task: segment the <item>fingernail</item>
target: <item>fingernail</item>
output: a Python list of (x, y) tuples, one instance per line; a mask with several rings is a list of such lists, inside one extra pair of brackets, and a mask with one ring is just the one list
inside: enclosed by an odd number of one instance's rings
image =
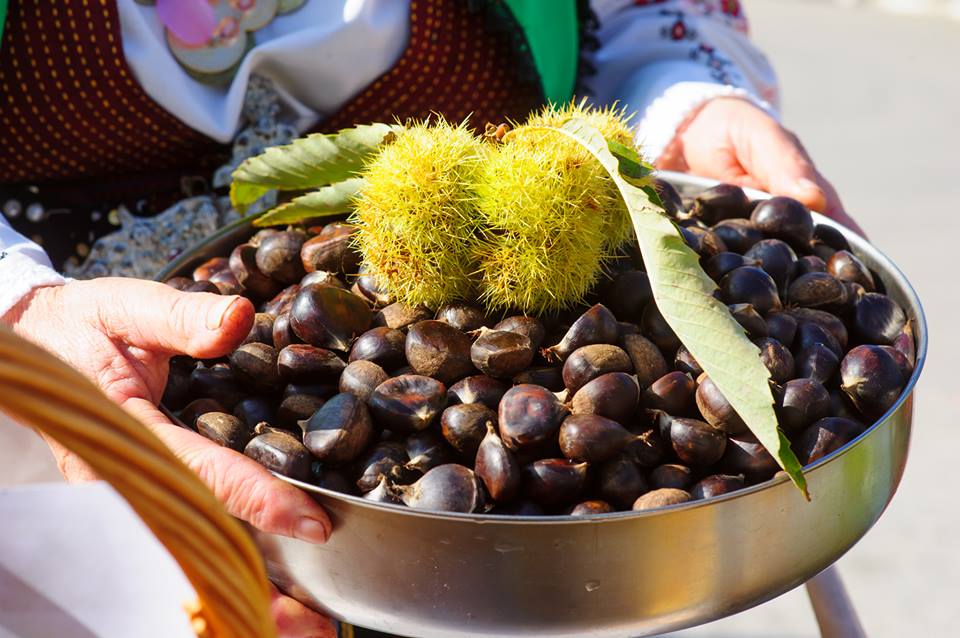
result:
[(240, 297), (232, 296), (224, 298), (211, 306), (206, 317), (206, 327), (210, 330), (216, 330), (220, 328), (231, 307), (240, 301)]
[(815, 190), (821, 192), (820, 186), (811, 180), (807, 178), (800, 178), (797, 182), (797, 186), (799, 190), (804, 191), (808, 191)]
[(312, 543), (324, 543), (328, 539), (329, 533), (326, 525), (317, 519), (306, 517), (302, 517), (296, 524), (293, 533), (294, 537)]

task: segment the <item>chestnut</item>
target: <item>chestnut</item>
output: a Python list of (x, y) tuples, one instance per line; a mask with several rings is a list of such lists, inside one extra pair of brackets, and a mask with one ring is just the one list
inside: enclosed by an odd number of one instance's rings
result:
[(406, 336), (401, 331), (385, 327), (374, 327), (361, 334), (354, 343), (350, 351), (349, 362), (364, 360), (372, 361), (380, 366), (385, 370), (393, 370), (407, 364), (405, 350)]
[(373, 275), (364, 272), (361, 266), (361, 273), (354, 283), (357, 292), (371, 304), (374, 308), (381, 308), (391, 304), (394, 300), (387, 288)]
[(402, 504), (398, 489), (391, 484), (386, 477), (383, 477), (374, 489), (362, 495), (362, 498), (366, 500), (379, 503)]
[(266, 344), (254, 342), (242, 345), (229, 355), (230, 366), (237, 378), (244, 386), (257, 393), (268, 394), (279, 392), (282, 387), (282, 382), (278, 368), (278, 353), (276, 349)]
[(698, 378), (695, 398), (698, 409), (705, 420), (711, 425), (731, 435), (739, 434), (748, 431), (748, 427), (709, 376), (704, 374)]
[(745, 477), (742, 475), (731, 475), (718, 474), (705, 477), (692, 486), (690, 490), (691, 497), (695, 500), (706, 499), (711, 498), (743, 488), (745, 485)]
[(261, 422), (274, 423), (276, 420), (275, 402), (261, 397), (249, 397), (239, 402), (234, 408), (233, 415), (241, 420), (252, 433), (254, 427)]
[(691, 494), (681, 489), (667, 488), (661, 488), (650, 491), (639, 497), (634, 503), (632, 507), (633, 511), (639, 511), (655, 509), (684, 503), (692, 500)]
[(497, 378), (509, 378), (527, 368), (533, 360), (534, 352), (530, 339), (521, 333), (493, 330), (483, 330), (470, 349), (470, 355), (473, 365), (486, 375)]
[(544, 388), (534, 385), (522, 384), (513, 387), (506, 392), (500, 402), (498, 416), (499, 433), (506, 446), (512, 450), (532, 447), (545, 442), (556, 434), (560, 427), (561, 422), (569, 412), (554, 394)]
[(613, 344), (617, 342), (619, 335), (619, 327), (616, 317), (603, 304), (596, 304), (581, 315), (568, 329), (559, 343), (546, 349), (544, 354), (549, 358), (556, 361), (564, 361), (575, 351), (583, 346), (595, 344)]
[(798, 378), (787, 381), (782, 387), (775, 388), (776, 409), (779, 425), (783, 431), (789, 434), (800, 431), (819, 419), (827, 417), (831, 412), (831, 396), (822, 383), (814, 379), (808, 378)]
[(787, 290), (787, 303), (797, 306), (809, 308), (836, 308), (841, 307), (847, 302), (847, 290), (843, 283), (831, 275), (825, 272), (811, 272), (798, 277), (791, 282)]
[(685, 346), (681, 346), (677, 351), (674, 360), (674, 368), (680, 372), (688, 375), (693, 378), (699, 377), (703, 372), (702, 368), (690, 352), (686, 348)]
[(759, 203), (753, 211), (750, 218), (760, 231), (769, 236), (780, 239), (796, 247), (803, 247), (808, 246), (813, 238), (814, 224), (812, 216), (803, 204), (792, 198), (778, 196)]
[(779, 292), (784, 292), (795, 271), (797, 258), (793, 249), (786, 243), (777, 239), (765, 239), (756, 243), (744, 253), (744, 258), (758, 262), (759, 267), (770, 276)]
[(868, 292), (876, 291), (876, 285), (870, 270), (857, 256), (845, 249), (839, 249), (827, 261), (826, 268), (829, 273), (841, 281), (859, 284)]
[(217, 400), (209, 398), (199, 398), (188, 403), (177, 415), (178, 419), (189, 429), (196, 430), (196, 422), (200, 416), (208, 412), (225, 412), (226, 408)]
[(594, 414), (608, 418), (622, 424), (628, 422), (638, 409), (640, 396), (639, 386), (634, 376), (621, 372), (613, 372), (599, 376), (581, 387), (574, 395), (570, 403), (571, 412), (575, 415), (580, 414)]
[(364, 332), (371, 325), (372, 313), (366, 302), (345, 290), (330, 286), (313, 285), (300, 289), (290, 308), (290, 325), (294, 333), (302, 340), (312, 345), (347, 352), (355, 338)]
[(662, 315), (655, 303), (649, 303), (645, 309), (641, 319), (641, 332), (660, 349), (665, 356), (670, 356), (678, 349), (681, 343), (675, 332)]
[(841, 387), (860, 411), (869, 418), (874, 419), (878, 418), (895, 404), (906, 382), (896, 358), (881, 347), (873, 345), (860, 345), (850, 350), (843, 359), (840, 365)]
[(574, 394), (587, 383), (602, 375), (613, 372), (621, 372), (630, 373), (634, 370), (629, 356), (623, 349), (613, 345), (603, 344), (593, 344), (579, 348), (569, 355), (564, 364), (562, 373), (565, 386), (570, 393)]
[(666, 431), (674, 451), (679, 459), (685, 464), (700, 467), (710, 466), (722, 457), (726, 445), (727, 437), (723, 430), (703, 421), (696, 419), (669, 416), (661, 419), (667, 427), (661, 429)]
[(244, 448), (244, 454), (261, 464), (269, 470), (300, 481), (308, 481), (311, 474), (311, 455), (305, 446), (294, 436), (281, 430), (267, 429), (259, 433), (248, 442)]
[(256, 251), (255, 258), (258, 269), (266, 276), (285, 285), (293, 284), (297, 282), (304, 276), (305, 272), (300, 256), (301, 248), (306, 240), (306, 235), (302, 231), (294, 230), (276, 232), (263, 239)]
[(689, 214), (693, 217), (709, 225), (713, 225), (722, 220), (738, 218), (747, 218), (750, 213), (750, 201), (741, 187), (731, 184), (722, 183), (705, 190), (696, 196)]
[(821, 310), (809, 308), (792, 308), (784, 311), (784, 313), (792, 317), (797, 321), (798, 325), (804, 323), (815, 323), (833, 336), (841, 351), (846, 349), (848, 342), (848, 331), (842, 320), (832, 313)]
[(288, 312), (277, 316), (273, 323), (272, 332), (272, 344), (277, 350), (281, 350), (290, 344), (299, 343), (303, 342), (293, 331), (290, 325), (290, 316)]
[(377, 327), (382, 326), (400, 330), (418, 322), (431, 319), (432, 315), (428, 309), (421, 307), (414, 307), (399, 303), (394, 303), (384, 307), (377, 311), (373, 318), (373, 325)]
[(459, 464), (444, 464), (431, 469), (412, 485), (397, 489), (404, 503), (411, 508), (438, 511), (469, 513), (481, 510), (483, 506), (483, 493), (478, 479), (473, 471)]
[(649, 409), (661, 410), (671, 415), (681, 415), (691, 413), (696, 384), (690, 375), (677, 371), (668, 373), (656, 381), (642, 393), (642, 401), (644, 406)]
[(333, 383), (338, 380), (346, 365), (338, 356), (331, 351), (306, 344), (291, 344), (282, 349), (277, 356), (277, 367), (281, 378), (287, 382), (299, 383), (324, 382)]
[(376, 488), (383, 478), (394, 484), (402, 484), (412, 481), (417, 473), (405, 466), (409, 460), (405, 446), (397, 441), (381, 441), (371, 450), (365, 453), (356, 463), (356, 484), (361, 492), (368, 492)]
[(190, 372), (189, 393), (193, 397), (214, 399), (223, 406), (220, 411), (230, 412), (241, 400), (247, 397), (247, 393), (242, 387), (234, 371), (231, 367), (216, 366), (218, 367), (197, 367)]
[(344, 274), (354, 274), (358, 272), (360, 265), (360, 255), (352, 245), (352, 236), (355, 230), (352, 225), (340, 222), (334, 222), (324, 226), (319, 234), (303, 243), (300, 254), (302, 264), (306, 272), (321, 271), (338, 272)]
[(240, 345), (257, 342), (273, 346), (273, 326), (275, 319), (273, 315), (258, 312), (255, 315), (253, 324), (250, 331)]
[(470, 357), (471, 341), (469, 336), (449, 324), (435, 320), (420, 321), (410, 326), (405, 343), (405, 352), (407, 360), (418, 374), (433, 377), (446, 384), (450, 384), (472, 373), (475, 369)]
[(701, 228), (693, 226), (679, 228), (683, 237), (688, 246), (692, 249), (703, 259), (708, 259), (720, 253), (729, 251), (727, 247), (717, 234), (706, 228)]
[(653, 300), (652, 291), (648, 276), (645, 272), (639, 270), (631, 269), (618, 274), (605, 290), (603, 295), (613, 313), (620, 321), (635, 322), (640, 321), (644, 308)]
[(804, 465), (812, 463), (844, 446), (862, 433), (864, 429), (862, 424), (852, 419), (837, 417), (828, 417), (819, 420), (804, 430), (794, 443), (793, 448), (799, 461)]
[(720, 294), (723, 301), (728, 304), (750, 304), (761, 314), (779, 310), (782, 306), (774, 280), (762, 269), (748, 266), (744, 266), (733, 270), (723, 277), (720, 283)]
[(635, 437), (618, 423), (610, 419), (594, 414), (574, 414), (564, 419), (559, 431), (559, 440), (561, 451), (566, 458), (593, 463), (601, 463), (612, 458), (622, 451)]
[(694, 481), (694, 476), (692, 471), (689, 467), (682, 465), (673, 463), (660, 465), (653, 469), (650, 475), (650, 483), (653, 489), (669, 488), (686, 490)]
[(196, 420), (196, 428), (198, 433), (224, 447), (242, 452), (244, 448), (250, 439), (253, 428), (248, 426), (238, 418), (232, 415), (221, 412), (208, 412), (199, 416)]
[(684, 212), (684, 207), (682, 199), (675, 187), (664, 179), (657, 177), (651, 179), (651, 184), (659, 197), (664, 209), (671, 217), (675, 217), (679, 214)]
[(753, 437), (746, 435), (735, 437), (729, 437), (723, 457), (718, 464), (718, 468), (727, 473), (744, 475), (753, 483), (769, 480), (780, 468), (773, 456)]
[(425, 473), (434, 467), (454, 461), (454, 453), (441, 435), (432, 429), (412, 433), (406, 437), (405, 444), (409, 460), (406, 464), (406, 468)]
[(776, 340), (771, 338), (757, 339), (754, 342), (760, 350), (760, 358), (764, 365), (769, 371), (771, 380), (777, 383), (784, 383), (794, 377), (795, 361), (790, 351)]
[(229, 269), (229, 259), (222, 257), (214, 257), (205, 261), (195, 268), (192, 273), (192, 277), (193, 281), (199, 281), (208, 280), (216, 273)]
[(654, 467), (664, 462), (669, 453), (669, 443), (664, 441), (657, 427), (635, 429), (631, 428), (632, 432), (638, 432), (637, 436), (628, 443), (624, 453), (642, 467)]
[(181, 410), (190, 400), (190, 377), (195, 364), (189, 357), (174, 357), (170, 359), (168, 375), (161, 402), (166, 407), (173, 410)]
[(516, 459), (497, 434), (492, 424), (487, 423), (486, 433), (477, 450), (475, 461), (475, 472), (486, 488), (492, 499), (498, 503), (506, 503), (515, 499), (519, 492), (522, 480), (521, 469)]
[(728, 306), (733, 317), (746, 331), (748, 336), (753, 339), (760, 339), (768, 336), (769, 332), (765, 321), (762, 317), (751, 304), (735, 304)]
[(706, 260), (703, 265), (704, 272), (715, 281), (719, 281), (726, 274), (737, 268), (745, 266), (759, 266), (759, 262), (748, 258), (740, 254), (731, 252), (722, 252)]
[(339, 279), (335, 273), (321, 270), (306, 273), (300, 281), (300, 287), (305, 287), (311, 285), (324, 285), (346, 289), (345, 283)]
[(539, 319), (522, 315), (517, 315), (503, 319), (493, 327), (494, 330), (511, 332), (521, 334), (527, 337), (530, 341), (531, 347), (535, 351), (539, 350), (544, 340), (546, 333), (543, 323)]
[(816, 343), (811, 346), (801, 350), (795, 358), (796, 374), (798, 378), (811, 378), (825, 385), (831, 380), (839, 367), (840, 361), (837, 355), (827, 346), (821, 343)]
[(317, 459), (324, 462), (339, 464), (351, 461), (361, 454), (373, 437), (374, 429), (367, 407), (358, 397), (348, 393), (341, 393), (331, 398), (304, 425), (304, 444)]
[(532, 384), (542, 386), (553, 392), (562, 392), (565, 388), (562, 376), (562, 369), (554, 366), (540, 367), (530, 368), (517, 374), (512, 380), (514, 385), (523, 384)]
[(733, 253), (743, 254), (760, 241), (764, 239), (763, 233), (748, 219), (737, 219), (723, 220), (713, 225), (711, 229)]
[(439, 381), (430, 377), (419, 375), (404, 375), (388, 379), (375, 388), (368, 400), (369, 408), (376, 422), (385, 428), (396, 432), (409, 433), (427, 428), (442, 411), (446, 403), (446, 387)]
[(613, 507), (608, 502), (597, 500), (589, 500), (577, 504), (571, 508), (569, 515), (574, 516), (584, 516), (609, 513), (615, 511)]
[(508, 386), (497, 380), (485, 375), (474, 375), (462, 379), (451, 386), (448, 391), (448, 405), (480, 403), (493, 410), (497, 409), (503, 396), (508, 391)]
[(275, 420), (277, 427), (298, 432), (304, 427), (302, 423), (314, 415), (325, 403), (327, 399), (309, 394), (290, 394), (282, 399), (277, 409)]
[(258, 299), (268, 299), (272, 297), (281, 289), (281, 285), (260, 271), (256, 263), (257, 248), (250, 243), (235, 246), (229, 258), (229, 266), (231, 271), (248, 296)]
[(611, 503), (619, 509), (629, 509), (634, 501), (642, 494), (649, 490), (649, 486), (638, 464), (626, 454), (620, 454), (600, 465), (597, 470), (597, 491), (604, 500)]
[(891, 345), (901, 333), (906, 323), (906, 317), (901, 307), (888, 296), (878, 293), (871, 293), (861, 294), (854, 303), (852, 325), (855, 336), (863, 343), (882, 345)]
[(463, 332), (470, 332), (481, 328), (488, 325), (488, 320), (482, 308), (472, 304), (458, 302), (443, 306), (437, 312), (436, 319), (450, 325)]
[(559, 506), (576, 501), (583, 490), (586, 482), (588, 463), (579, 463), (566, 459), (551, 458), (539, 460), (523, 467), (523, 489), (526, 497), (542, 506), (547, 508)]
[(450, 406), (444, 410), (441, 416), (441, 428), (444, 439), (464, 457), (471, 460), (475, 458), (478, 449), (487, 432), (487, 425), (496, 426), (497, 422), (497, 414), (491, 408), (479, 403), (471, 403)]
[(669, 371), (667, 363), (659, 349), (652, 341), (639, 334), (630, 334), (622, 337), (620, 345), (630, 358), (637, 381), (642, 390), (646, 388)]
[(827, 272), (826, 262), (818, 256), (814, 255), (805, 255), (805, 256), (798, 258), (795, 270), (795, 276), (798, 277), (811, 272)]
[(766, 323), (768, 331), (768, 336), (775, 339), (788, 348), (792, 347), (798, 325), (797, 320), (789, 314), (781, 312), (767, 314)]
[(341, 373), (339, 381), (339, 392), (348, 392), (357, 396), (363, 401), (367, 401), (378, 386), (389, 378), (388, 374), (380, 366), (373, 362), (361, 359), (348, 364)]

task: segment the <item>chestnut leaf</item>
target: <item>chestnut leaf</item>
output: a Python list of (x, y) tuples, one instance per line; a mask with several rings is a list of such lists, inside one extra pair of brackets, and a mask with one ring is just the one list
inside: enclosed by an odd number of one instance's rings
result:
[(295, 198), (271, 210), (254, 220), (253, 225), (257, 227), (265, 227), (300, 223), (305, 220), (348, 212), (352, 207), (352, 202), (366, 182), (363, 178), (353, 177), (318, 189), (314, 191)]
[(402, 126), (376, 123), (342, 130), (333, 134), (313, 134), (295, 140), (289, 144), (267, 148), (263, 153), (245, 160), (233, 171), (230, 192), (231, 202), (240, 212), (270, 190), (305, 190), (333, 184), (358, 175), (366, 159), (384, 143), (388, 143)]
[[(652, 198), (643, 181), (637, 178), (638, 171), (628, 171), (626, 177), (620, 173), (621, 163), (598, 130), (582, 119), (573, 118), (559, 128), (544, 127), (570, 137), (592, 153), (603, 166), (620, 191), (632, 220), (657, 307), (687, 349), (700, 364), (761, 443), (766, 447), (803, 493), (809, 499), (802, 468), (787, 439), (779, 429), (769, 382), (770, 376), (759, 356), (759, 350), (747, 337), (743, 328), (732, 316), (728, 308), (711, 295), (717, 286), (701, 268), (697, 254), (686, 245), (679, 230)], [(638, 162), (638, 155), (622, 157), (627, 166)]]

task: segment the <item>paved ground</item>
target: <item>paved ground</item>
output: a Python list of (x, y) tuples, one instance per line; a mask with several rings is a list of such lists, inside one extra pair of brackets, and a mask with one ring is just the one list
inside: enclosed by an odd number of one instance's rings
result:
[[(900, 490), (880, 523), (838, 564), (868, 635), (875, 638), (960, 636), (960, 504), (950, 483), (960, 442), (960, 388), (953, 367), (960, 356), (958, 287), (950, 281), (960, 235), (958, 172), (960, 88), (955, 64), (960, 58), (960, 21), (882, 14), (870, 8), (843, 8), (832, 4), (773, 0), (746, 0), (754, 36), (778, 70), (784, 92), (783, 116), (842, 194), (846, 205), (876, 244), (895, 261), (913, 282), (928, 313), (932, 348), (918, 393), (911, 456)], [(678, 638), (788, 638), (816, 636), (816, 627), (802, 589), (753, 610), (709, 626), (674, 634)]]

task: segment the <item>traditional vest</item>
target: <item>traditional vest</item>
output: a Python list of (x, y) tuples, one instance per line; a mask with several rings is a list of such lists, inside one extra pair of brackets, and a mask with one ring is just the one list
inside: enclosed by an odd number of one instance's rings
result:
[[(184, 176), (207, 176), (226, 159), (226, 149), (178, 120), (153, 101), (137, 83), (124, 58), (116, 2), (106, 0), (79, 3), (71, 0), (11, 1), (0, 46), (0, 205), (7, 201), (40, 202), (46, 211), (67, 212), (53, 224), (22, 213), (9, 221), (22, 233), (40, 240), (57, 265), (74, 253), (77, 246), (114, 229), (104, 211), (122, 202), (144, 215), (159, 211), (179, 197)], [(437, 112), (456, 122), (469, 116), (476, 127), (522, 117), (546, 101), (564, 102), (573, 95), (577, 80), (587, 70), (578, 55), (592, 44), (586, 36), (590, 22), (586, 1), (556, 0), (546, 13), (540, 0), (411, 0), (409, 44), (395, 65), (317, 127), (322, 132), (365, 122), (424, 117)]]

